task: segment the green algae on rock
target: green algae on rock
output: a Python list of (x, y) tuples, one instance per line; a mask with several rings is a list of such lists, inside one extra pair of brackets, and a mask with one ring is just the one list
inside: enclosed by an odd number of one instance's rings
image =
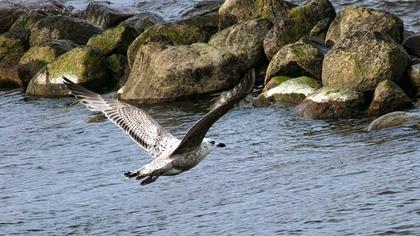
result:
[(121, 22), (132, 16), (133, 14), (123, 12), (119, 10), (112, 8), (110, 2), (104, 1), (94, 1), (90, 2), (86, 9), (82, 14), (82, 18), (91, 24), (94, 25), (103, 30), (116, 26)]
[(128, 67), (128, 63), (127, 58), (125, 55), (117, 54), (113, 54), (108, 57), (107, 58), (108, 67), (113, 74), (113, 75), (116, 80), (120, 80), (121, 77), (123, 77)]
[(50, 63), (31, 80), (27, 88), (26, 95), (48, 97), (60, 97), (69, 95), (69, 93), (62, 81), (62, 76), (66, 76), (74, 82), (95, 91), (101, 91), (110, 87), (113, 85), (112, 77), (107, 68), (107, 64), (106, 59), (103, 54), (93, 48), (88, 46), (76, 48), (58, 57), (57, 59)]
[(126, 54), (128, 48), (138, 35), (137, 31), (132, 28), (124, 26), (118, 26), (109, 29), (101, 33), (90, 38), (86, 45), (94, 47), (102, 51), (105, 55), (116, 54)]
[(413, 105), (412, 101), (398, 85), (393, 82), (389, 80), (386, 80), (379, 83), (375, 91), (373, 99), (369, 107), (368, 111), (370, 115), (379, 115), (391, 112), (405, 109), (410, 107)]
[(141, 12), (125, 20), (118, 25), (123, 26), (124, 26), (132, 28), (136, 30), (138, 34), (142, 33), (146, 30), (154, 25), (158, 24), (162, 24), (166, 21), (161, 17), (156, 14), (149, 12)]

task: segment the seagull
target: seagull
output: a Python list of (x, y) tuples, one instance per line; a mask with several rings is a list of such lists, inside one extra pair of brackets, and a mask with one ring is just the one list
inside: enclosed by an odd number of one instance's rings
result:
[(255, 71), (251, 70), (244, 77), (233, 89), (223, 93), (218, 97), (211, 110), (190, 128), (184, 137), (180, 140), (166, 130), (142, 109), (112, 98), (105, 97), (76, 84), (67, 78), (63, 76), (63, 82), (72, 94), (84, 104), (90, 110), (104, 113), (105, 116), (120, 128), (141, 147), (149, 153), (154, 159), (149, 163), (133, 171), (129, 171), (123, 174), (129, 179), (134, 178), (139, 181), (141, 185), (145, 185), (155, 182), (159, 176), (171, 176), (179, 174), (192, 168), (200, 162), (213, 150), (219, 147), (225, 147), (225, 144), (217, 142), (211, 139), (204, 137), (213, 124), (244, 98), (245, 98), (252, 89), (255, 81)]

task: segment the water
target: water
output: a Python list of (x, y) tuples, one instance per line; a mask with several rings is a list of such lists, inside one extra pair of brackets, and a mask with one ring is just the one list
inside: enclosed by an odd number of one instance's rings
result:
[[(142, 188), (136, 182), (124, 179), (122, 173), (147, 163), (152, 159), (110, 122), (87, 123), (93, 114), (70, 98), (62, 99), (30, 99), (15, 91), (2, 91), (0, 98), (0, 234), (53, 235), (115, 235), (124, 234), (187, 235), (196, 234), (223, 235), (227, 234), (290, 235), (420, 235), (420, 131), (409, 127), (368, 133), (364, 129), (372, 119), (365, 118), (330, 121), (318, 121), (296, 117), (291, 114), (291, 108), (284, 107), (255, 109), (245, 102), (222, 118), (209, 132), (208, 136), (226, 144), (226, 148), (216, 150), (194, 169), (175, 177), (161, 177), (156, 183)], [(209, 99), (200, 100), (148, 107), (148, 111), (173, 133), (179, 137), (210, 108)], [(418, 6), (414, 1), (404, 1), (406, 9), (400, 12), (410, 12)], [(377, 6), (379, 1), (363, 1), (364, 5)], [(406, 19), (419, 17), (411, 12)], [(419, 32), (420, 27), (413, 23), (412, 27)]]

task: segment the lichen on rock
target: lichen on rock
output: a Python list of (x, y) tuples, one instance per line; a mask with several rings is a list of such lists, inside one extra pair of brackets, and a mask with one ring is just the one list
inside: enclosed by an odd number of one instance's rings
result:
[(138, 35), (137, 31), (132, 28), (125, 26), (117, 26), (104, 31), (101, 33), (90, 38), (86, 45), (94, 47), (102, 51), (105, 55), (118, 54), (126, 54), (128, 48)]

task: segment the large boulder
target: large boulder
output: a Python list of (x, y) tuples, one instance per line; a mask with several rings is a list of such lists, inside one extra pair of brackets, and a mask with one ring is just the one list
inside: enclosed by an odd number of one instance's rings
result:
[(282, 0), (267, 1), (265, 0), (228, 0), (219, 8), (219, 14), (222, 16), (232, 15), (236, 17), (239, 22), (242, 22), (259, 18), (263, 18), (268, 19), (274, 22), (277, 21), (277, 18), (288, 14), (289, 10), (296, 6), (295, 4)]
[(408, 53), (415, 56), (420, 57), (420, 32), (419, 34), (413, 35), (409, 37), (404, 41), (403, 45), (405, 49), (406, 49)]
[(138, 35), (137, 31), (131, 27), (123, 26), (119, 26), (108, 29), (100, 34), (96, 35), (89, 39), (87, 45), (92, 46), (102, 51), (105, 55), (118, 54), (126, 54), (128, 48)]
[(42, 44), (31, 48), (22, 56), (19, 62), (18, 69), (18, 73), (19, 77), (22, 82), (23, 87), (26, 87), (30, 80), (42, 69), (49, 63), (55, 60), (59, 56), (71, 50), (78, 46), (71, 41), (65, 40), (56, 40), (48, 42)]
[(310, 0), (304, 4), (290, 10), (290, 14), (289, 17), (283, 17), (280, 21), (276, 22), (274, 26), (266, 36), (264, 43), (264, 49), (268, 58), (272, 58), (276, 54), (279, 49), (288, 44), (296, 42), (303, 36), (318, 35), (323, 35), (323, 33), (318, 31), (322, 29), (326, 30), (327, 26), (332, 22), (336, 15), (335, 10), (331, 3), (327, 0)]
[(124, 100), (129, 100), (141, 103), (152, 103), (169, 101), (181, 99), (202, 94), (207, 94), (225, 90), (232, 87), (239, 81), (241, 76), (246, 71), (241, 66), (235, 55), (232, 54), (225, 50), (221, 50), (204, 43), (196, 43), (191, 45), (173, 46), (164, 45), (156, 43), (149, 43), (140, 48), (128, 79), (124, 86), (118, 91), (120, 98)]
[(190, 8), (185, 10), (185, 11), (180, 12), (181, 17), (184, 19), (192, 18), (193, 17), (200, 16), (217, 15), (219, 10), (219, 9), (225, 1), (225, 0), (204, 0), (200, 1), (199, 1)]
[(391, 81), (385, 80), (378, 84), (374, 94), (373, 100), (370, 105), (368, 111), (370, 115), (379, 115), (387, 113), (394, 111), (408, 108), (412, 106), (412, 101), (398, 85)]
[(94, 25), (103, 30), (116, 26), (120, 23), (133, 15), (133, 13), (123, 12), (112, 7), (110, 2), (104, 1), (95, 1), (90, 3), (86, 9), (82, 14), (82, 18), (91, 24)]
[(313, 94), (308, 96), (296, 109), (297, 114), (305, 117), (309, 117), (315, 119), (321, 119), (342, 118), (354, 115), (362, 109), (365, 99), (363, 93), (353, 90), (339, 88), (329, 87), (324, 87), (319, 90)]
[(241, 62), (248, 68), (252, 68), (260, 64), (265, 61), (265, 57), (263, 47), (263, 41), (266, 34), (270, 28), (272, 24), (269, 20), (262, 19), (248, 21), (234, 25), (219, 32), (212, 37), (209, 42), (210, 45), (215, 47), (220, 48), (227, 50), (238, 57)]
[(356, 32), (367, 31), (372, 31), (385, 33), (398, 43), (401, 43), (403, 38), (404, 28), (402, 20), (396, 16), (390, 13), (384, 11), (373, 9), (351, 6), (343, 9), (334, 20), (329, 29), (326, 36), (326, 40), (327, 44), (332, 45), (341, 39), (349, 36)]
[(30, 41), (31, 47), (45, 42), (60, 39), (65, 39), (70, 40), (80, 45), (85, 44), (92, 36), (101, 33), (100, 29), (99, 29), (83, 20), (77, 18), (66, 16), (54, 16), (50, 17), (47, 17), (40, 20), (33, 26), (31, 30)]
[(112, 73), (114, 78), (117, 80), (121, 81), (121, 79), (125, 74), (128, 67), (128, 63), (127, 58), (125, 55), (117, 54), (113, 54), (108, 57), (107, 58), (108, 67), (109, 69)]
[(383, 33), (367, 31), (365, 32), (357, 32), (345, 38), (343, 38), (334, 45), (324, 58), (323, 64), (322, 79), (324, 86), (333, 86), (345, 88), (354, 89), (361, 91), (373, 91), (379, 83), (384, 80), (390, 80), (399, 83), (407, 69), (408, 63), (408, 56), (403, 48), (387, 35)]
[(258, 107), (263, 106), (268, 103), (279, 103), (298, 104), (302, 102), (306, 97), (314, 93), (323, 86), (320, 81), (309, 77), (304, 76), (298, 78), (290, 79), (286, 80), (275, 87), (265, 91), (260, 95), (257, 98), (254, 102), (254, 106)]
[(10, 28), (10, 31), (27, 31), (29, 36), (30, 31), (33, 26), (40, 20), (46, 17), (47, 17), (47, 15), (40, 13), (33, 12), (35, 13), (30, 13), (21, 15)]
[(420, 97), (420, 64), (409, 65), (408, 76), (408, 78), (411, 86), (414, 88), (416, 97)]
[(147, 29), (157, 24), (161, 24), (165, 23), (164, 19), (158, 15), (150, 12), (143, 12), (135, 15), (125, 20), (118, 25), (120, 25), (132, 28), (136, 30), (139, 35)]
[(19, 32), (12, 32), (10, 31), (1, 35), (0, 36), (0, 87), (19, 87), (22, 85), (22, 81), (19, 78), (17, 71), (17, 65), (20, 59), (25, 52), (28, 48), (27, 41)]
[(307, 38), (303, 38), (297, 42), (292, 44), (287, 45), (280, 49), (271, 60), (269, 65), (267, 69), (265, 80), (265, 84), (269, 82), (272, 77), (279, 75), (289, 76), (294, 77), (307, 75), (315, 78), (321, 80), (322, 68), (322, 63), (324, 56), (328, 50), (324, 45), (318, 43)]
[(371, 122), (367, 128), (368, 131), (375, 131), (387, 128), (389, 128), (401, 126), (419, 126), (420, 124), (420, 113), (411, 113), (399, 111), (395, 112), (392, 112), (384, 115), (378, 118)]
[(91, 47), (87, 46), (76, 48), (58, 57), (57, 59), (50, 63), (31, 80), (27, 88), (26, 95), (48, 97), (60, 97), (69, 95), (69, 93), (62, 81), (62, 76), (65, 76), (74, 82), (95, 91), (101, 91), (113, 85), (112, 77), (107, 68), (107, 62), (102, 53)]

